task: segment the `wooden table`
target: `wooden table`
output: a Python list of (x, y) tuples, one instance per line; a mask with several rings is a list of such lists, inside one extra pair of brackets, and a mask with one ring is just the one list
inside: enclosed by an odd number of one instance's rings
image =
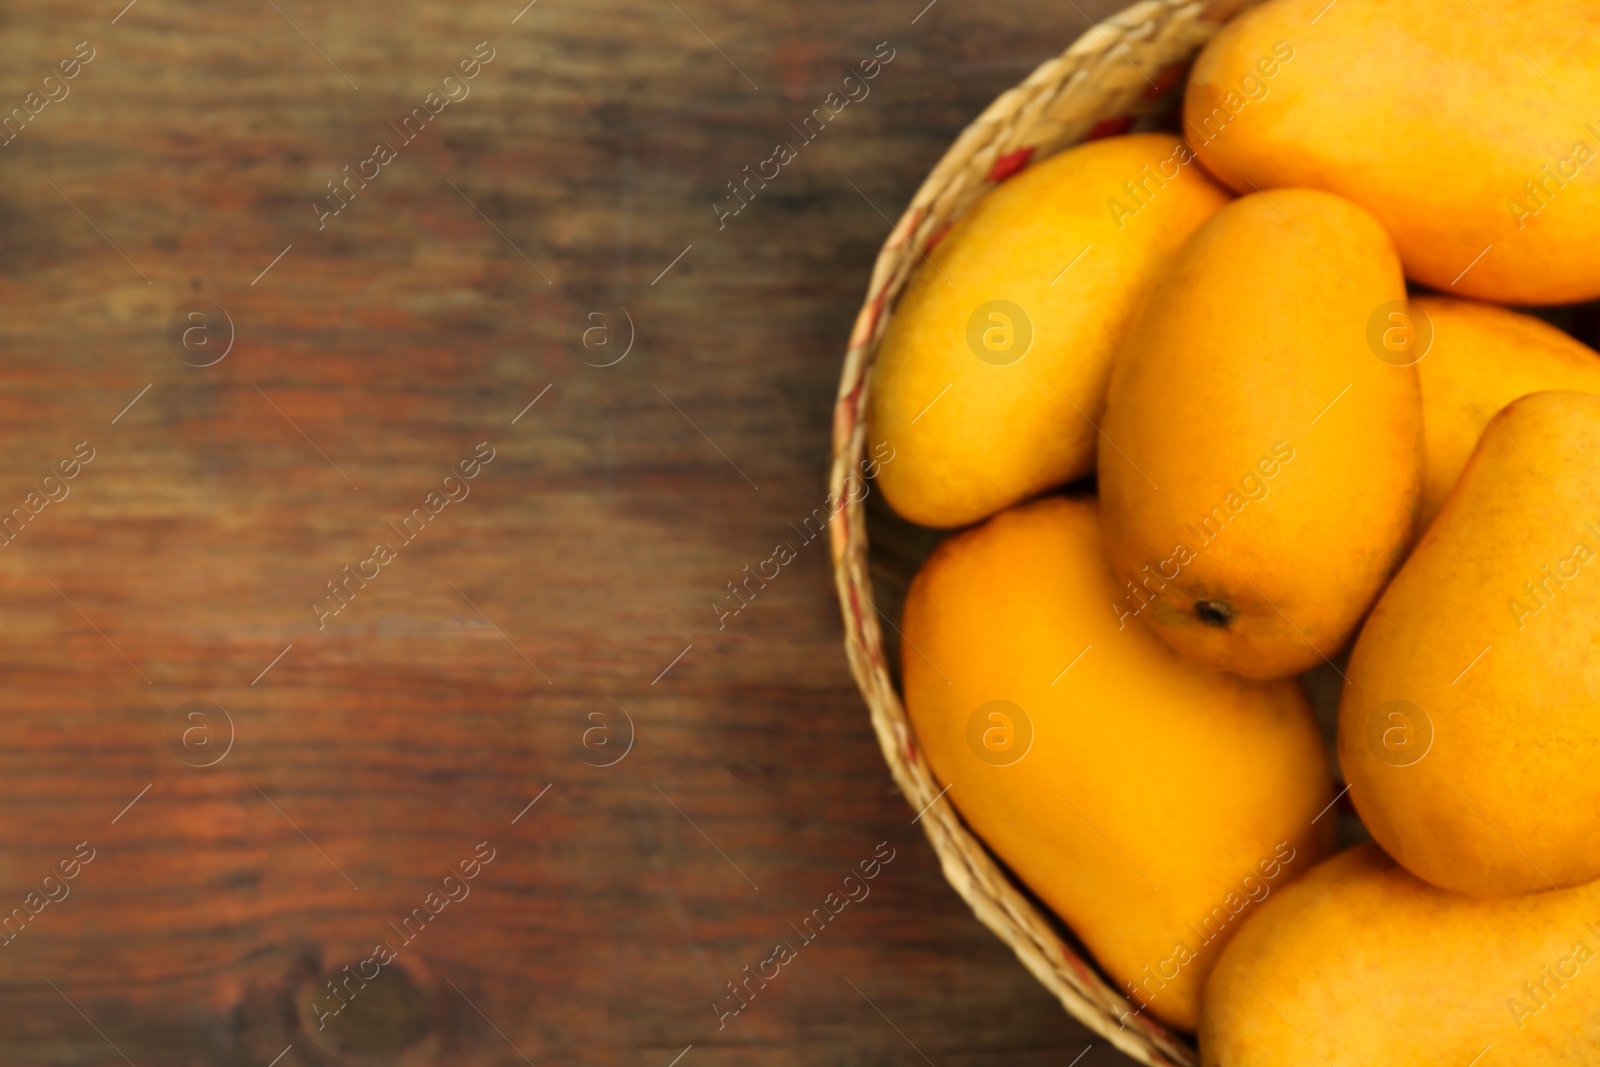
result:
[[(0, 1061), (8, 1065), (613, 1064), (1064, 1064), (1091, 1043), (949, 890), (885, 769), (845, 664), (825, 551), (792, 528), (822, 500), (835, 376), (874, 252), (921, 177), (980, 107), (1086, 28), (1074, 6), (1034, 0), (737, 5), (723, 0), (633, 0), (312, 5), (304, 1), (70, 0), (8, 8), (0, 41), (0, 109), (20, 108), (0, 149), (0, 344), (3, 348), (0, 601), (6, 705), (0, 761), (0, 915)], [(894, 57), (811, 142), (793, 128), (874, 51)], [(893, 856), (811, 942), (797, 928), (874, 852)], [(712, 606), (785, 540), (798, 555), (735, 617)], [(781, 141), (799, 150), (735, 217), (727, 183), (762, 165)], [(761, 969), (779, 941), (797, 950), (737, 1016), (726, 984)], [(1097, 1039), (1080, 1067), (1122, 1062)]]

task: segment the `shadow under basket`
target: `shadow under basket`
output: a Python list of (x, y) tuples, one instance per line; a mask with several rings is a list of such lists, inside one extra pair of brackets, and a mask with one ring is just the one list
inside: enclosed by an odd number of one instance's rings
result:
[(1246, 3), (1146, 0), (1099, 24), (988, 106), (960, 135), (926, 178), (877, 256), (866, 299), (852, 330), (835, 408), (830, 490), (846, 503), (830, 524), (833, 567), (843, 615), (847, 656), (888, 765), (941, 861), (945, 877), (973, 910), (1074, 1017), (1125, 1054), (1152, 1067), (1195, 1067), (1199, 1061), (1194, 1045), (1146, 1015), (1131, 1016), (1127, 1000), (1113, 988), (1064, 926), (993, 857), (949, 804), (934, 804), (941, 791), (924, 759), (897, 689), (898, 657), (886, 643), (881, 620), (896, 619), (911, 576), (942, 535), (898, 520), (863, 484), (863, 462), (867, 460), (866, 416), (872, 366), (896, 303), (926, 250), (986, 192), (1026, 166), (1088, 139), (1159, 127), (1181, 93), (1184, 72), (1202, 45)]

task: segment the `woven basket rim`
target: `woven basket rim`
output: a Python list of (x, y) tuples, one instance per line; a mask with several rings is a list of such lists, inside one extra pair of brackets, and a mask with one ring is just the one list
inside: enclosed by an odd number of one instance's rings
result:
[(927, 250), (986, 191), (1029, 164), (1092, 137), (1121, 132), (1171, 92), (1162, 75), (1188, 60), (1229, 17), (1258, 0), (1142, 0), (1088, 29), (1061, 54), (1040, 64), (1024, 81), (1000, 94), (963, 130), (925, 178), (878, 253), (866, 297), (852, 329), (835, 406), (830, 478), (830, 550), (845, 629), (844, 644), (851, 671), (866, 702), (886, 762), (939, 858), (944, 875), (978, 917), (1062, 1004), (1068, 1013), (1125, 1054), (1152, 1067), (1198, 1067), (1194, 1045), (1145, 1014), (1135, 1015), (1094, 964), (1060, 936), (1050, 917), (991, 854), (948, 802), (924, 760), (891, 673), (879, 617), (893, 625), (873, 600), (862, 462), (867, 454), (866, 417), (871, 368), (896, 301)]

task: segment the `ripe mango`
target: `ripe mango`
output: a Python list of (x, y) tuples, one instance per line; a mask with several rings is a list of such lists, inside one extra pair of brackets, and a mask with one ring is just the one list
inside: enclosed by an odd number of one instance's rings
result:
[(1177, 246), (1228, 197), (1194, 166), (1189, 148), (1168, 134), (1141, 134), (1089, 142), (1028, 167), (987, 194), (934, 248), (901, 299), (882, 343), (871, 383), (869, 430), (873, 443), (888, 442), (897, 457), (877, 481), (887, 500), (904, 518), (932, 527), (968, 525), (1012, 504), (1091, 472), (1112, 353), (1138, 304)]
[(1494, 306), (1442, 297), (1423, 296), (1412, 299), (1413, 320), (1395, 328), (1404, 332), (1423, 331), (1432, 337), (1413, 337), (1416, 345), (1429, 344), (1417, 363), (1423, 401), (1426, 450), (1426, 464), (1418, 526), (1419, 533), (1429, 525), (1457, 481), (1488, 420), (1516, 398), (1543, 390), (1566, 390), (1600, 393), (1600, 355), (1568, 334), (1539, 319)]
[(1294, 675), (1335, 655), (1350, 637), (1408, 546), (1422, 474), (1422, 412), (1415, 369), (1379, 357), (1368, 336), (1390, 309), (1406, 307), (1403, 279), (1390, 238), (1371, 215), (1343, 198), (1312, 190), (1278, 190), (1237, 199), (1208, 220), (1179, 252), (1118, 352), (1102, 428), (1107, 444), (1099, 450), (1099, 484), (1110, 559), (1124, 587), (1112, 611), (1121, 622), (1143, 619), (1171, 646), (1201, 664), (1255, 678)]
[(1010, 868), (1076, 932), (1134, 1005), (1181, 1029), (1196, 1027), (1201, 985), (1221, 946), (1258, 902), (1313, 865), (1330, 847), (1334, 815), (1317, 818), (1331, 798), (1327, 759), (1306, 697), (1296, 681), (1253, 682), (1191, 666), (1137, 624), (1119, 630), (1104, 604), (1115, 594), (1093, 501), (1050, 497), (1012, 509), (941, 544), (911, 586), (902, 621), (905, 702), (921, 749), (965, 821)]
[(1376, 841), (1415, 875), (1443, 888), (1480, 895), (1523, 893), (1569, 886), (1600, 877), (1600, 782), (1591, 757), (1600, 739), (1600, 659), (1594, 653), (1600, 606), (1600, 395), (1544, 391), (1514, 401), (1493, 418), (1442, 510), (1378, 602), (1354, 647), (1339, 715), (1339, 755), (1353, 802)]
[(1600, 886), (1594, 885), (1518, 898), (1471, 898), (1435, 888), (1414, 878), (1370, 842), (1328, 860), (1259, 908), (1224, 951), (1207, 984), (1199, 1037), (1202, 1067), (1592, 1067), (1600, 1058)]
[(1600, 297), (1600, 113), (1592, 109), (1600, 90), (1600, 6), (1589, 0), (1471, 0), (1467, 5), (1424, 0), (1273, 0), (1240, 14), (1211, 39), (1192, 68), (1184, 106), (1184, 130), (1208, 171), (1239, 192), (1286, 187), (1316, 187), (1348, 197), (1375, 215), (1394, 237), (1409, 276), (1442, 291), (1506, 303), (1551, 305)]

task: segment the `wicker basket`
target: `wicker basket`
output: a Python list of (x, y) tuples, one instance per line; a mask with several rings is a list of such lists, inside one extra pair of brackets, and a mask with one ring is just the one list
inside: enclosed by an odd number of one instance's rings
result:
[(843, 613), (847, 654), (890, 769), (938, 854), (946, 877), (977, 915), (1076, 1018), (1129, 1056), (1149, 1065), (1192, 1067), (1199, 1062), (1193, 1046), (1145, 1015), (1129, 1016), (1128, 1002), (1068, 940), (1069, 935), (988, 852), (948, 802), (936, 803), (941, 791), (923, 758), (894, 682), (894, 661), (878, 619), (893, 620), (911, 571), (931, 546), (934, 534), (917, 543), (917, 532), (875, 508), (874, 528), (892, 548), (874, 553), (869, 565), (868, 498), (861, 485), (871, 367), (898, 297), (927, 249), (988, 190), (1027, 165), (1084, 140), (1125, 131), (1168, 104), (1186, 64), (1225, 20), (1252, 0), (1146, 0), (1089, 30), (1060, 56), (1041, 65), (1022, 84), (1002, 94), (963, 131), (921, 186), (877, 257), (866, 299), (851, 335), (835, 409), (830, 488), (844, 504), (830, 525), (834, 571)]

